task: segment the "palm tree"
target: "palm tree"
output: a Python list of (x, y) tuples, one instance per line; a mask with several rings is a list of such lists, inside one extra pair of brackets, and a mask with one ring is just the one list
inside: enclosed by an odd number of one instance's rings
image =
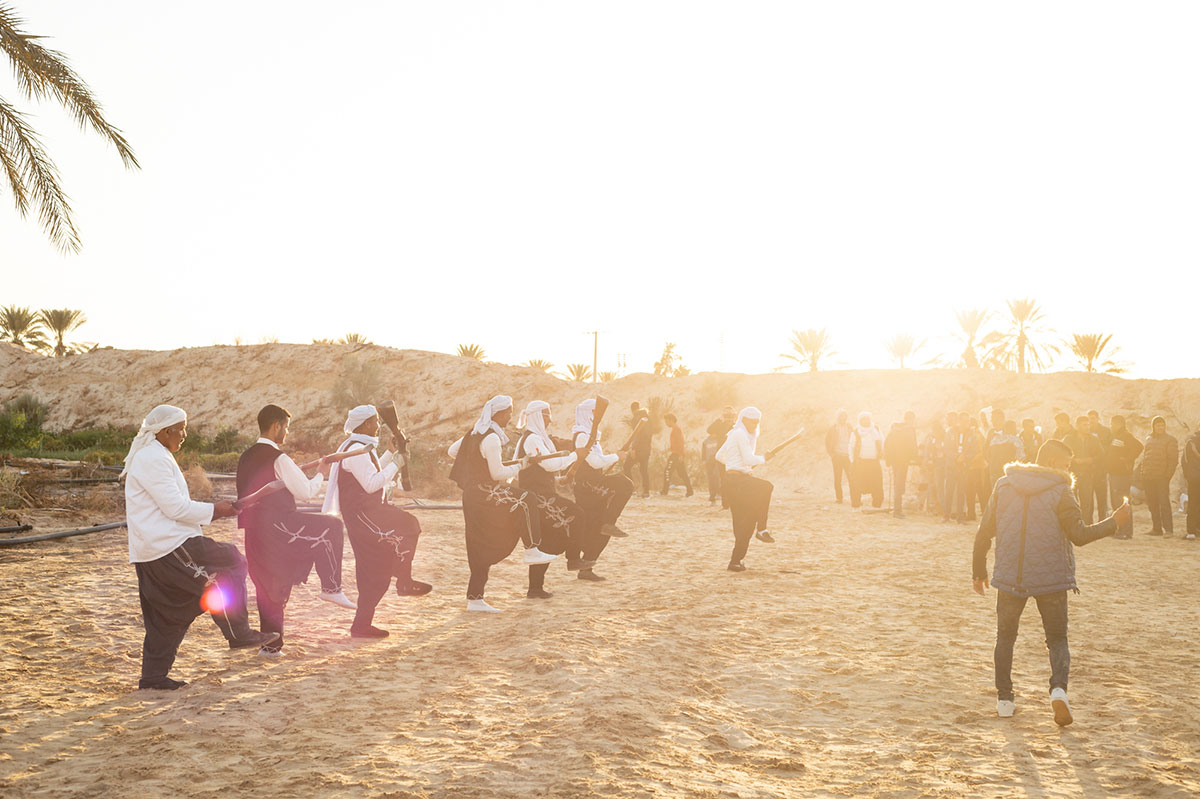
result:
[(474, 344), (464, 345), (460, 344), (457, 349), (457, 355), (479, 361), (484, 361), (486, 356), (485, 350), (479, 345)]
[(1086, 371), (1090, 373), (1098, 371), (1113, 374), (1124, 372), (1125, 367), (1112, 360), (1119, 348), (1115, 347), (1107, 348), (1113, 335), (1093, 334), (1073, 334), (1072, 338), (1066, 342), (1069, 349)]
[(605, 383), (615, 381), (618, 377), (616, 371), (601, 371), (598, 376), (599, 381)]
[(1044, 319), (1044, 313), (1033, 299), (1010, 299), (1007, 303), (1009, 314), (1009, 329), (999, 334), (986, 356), (989, 362), (1003, 369), (1013, 369), (1022, 374), (1027, 373), (1031, 365), (1039, 369), (1044, 369), (1050, 357), (1060, 351), (1054, 344), (1041, 343), (1037, 340), (1049, 331), (1041, 326)]
[(886, 344), (887, 349), (892, 358), (897, 361), (900, 369), (905, 369), (905, 359), (911, 357), (924, 345), (924, 341), (917, 342), (911, 334), (899, 334), (888, 340)]
[(964, 345), (958, 365), (968, 368), (978, 368), (980, 364), (977, 351), (977, 346), (990, 344), (993, 334), (988, 333), (981, 342), (979, 338), (981, 329), (991, 316), (989, 311), (981, 309), (971, 309), (962, 311), (956, 311), (956, 318), (961, 331), (957, 336)]
[(342, 337), (337, 343), (353, 345), (370, 345), (372, 342), (367, 339), (364, 335), (357, 333), (351, 332)]
[[(42, 37), (21, 31), (22, 22), (10, 7), (0, 4), (0, 48), (11, 61), (19, 89), (26, 99), (39, 102), (50, 97), (63, 106), (84, 130), (89, 127), (114, 146), (126, 168), (139, 168), (138, 161), (122, 134), (104, 118), (101, 107), (83, 80), (71, 69), (62, 53), (44, 47), (38, 42)], [(43, 229), (56, 247), (65, 252), (79, 252), (81, 244), (67, 196), (61, 184), (57, 168), (48, 156), (38, 135), (29, 124), (26, 115), (0, 96), (0, 163), (19, 213), (26, 217), (32, 205), (36, 205)]]
[(82, 311), (70, 309), (42, 309), (38, 314), (38, 321), (54, 335), (54, 342), (53, 353), (55, 357), (62, 357), (80, 351), (80, 345), (69, 345), (65, 343), (65, 335), (79, 327), (87, 321)]
[(569, 364), (567, 368), (568, 369), (567, 376), (573, 382), (585, 382), (591, 379), (592, 375), (591, 367), (584, 364)]
[(48, 347), (43, 328), (43, 324), (39, 316), (26, 307), (8, 306), (0, 309), (0, 340), (7, 340), (18, 346), (36, 350), (43, 350)]
[(531, 359), (524, 364), (526, 367), (536, 369), (540, 371), (548, 373), (553, 367), (553, 363), (540, 359)]
[(781, 357), (799, 363), (808, 365), (810, 372), (817, 372), (820, 359), (835, 354), (831, 348), (831, 339), (826, 329), (808, 329), (803, 331), (793, 331), (791, 342), (792, 352), (781, 353)]

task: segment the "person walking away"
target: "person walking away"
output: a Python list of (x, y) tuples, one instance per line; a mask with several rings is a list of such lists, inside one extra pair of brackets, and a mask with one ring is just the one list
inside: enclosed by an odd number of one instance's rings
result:
[(857, 427), (852, 431), (849, 446), (851, 462), (851, 478), (850, 482), (851, 504), (853, 508), (861, 508), (861, 495), (867, 493), (871, 494), (873, 508), (880, 508), (883, 503), (883, 487), (881, 461), (884, 439), (877, 427), (872, 424), (871, 413), (864, 411), (859, 414)]
[(669, 429), (669, 450), (667, 463), (665, 469), (663, 486), (661, 494), (668, 495), (672, 478), (677, 475), (681, 478), (686, 489), (686, 496), (691, 497), (694, 493), (686, 466), (685, 453), (685, 441), (683, 433), (674, 414), (668, 413), (663, 418)]
[(915, 463), (919, 463), (916, 433), (916, 414), (912, 411), (906, 411), (903, 421), (893, 425), (884, 443), (884, 458), (892, 471), (893, 485), (893, 514), (895, 518), (904, 518), (903, 509), (903, 497), (906, 489), (907, 475), (910, 466)]
[(1170, 484), (1179, 460), (1178, 441), (1166, 431), (1166, 420), (1161, 416), (1156, 416), (1152, 421), (1152, 433), (1145, 439), (1141, 470), (1141, 477), (1152, 522), (1152, 528), (1148, 535), (1171, 537), (1173, 533), (1173, 511), (1170, 498)]
[(1188, 497), (1185, 540), (1195, 540), (1200, 532), (1200, 429), (1185, 440), (1181, 460), (1182, 472), (1187, 485), (1187, 493)]
[(836, 502), (841, 505), (843, 501), (842, 479), (844, 474), (848, 484), (852, 485), (849, 452), (850, 437), (853, 430), (852, 426), (848, 424), (848, 413), (844, 410), (839, 410), (835, 424), (831, 426), (827, 432), (825, 446), (832, 463)]
[(1042, 620), (1050, 661), (1050, 700), (1055, 722), (1062, 727), (1074, 721), (1067, 694), (1070, 660), (1067, 632), (1069, 591), (1077, 590), (1074, 548), (1113, 534), (1132, 515), (1127, 503), (1119, 507), (1113, 516), (1094, 525), (1085, 524), (1067, 472), (1073, 453), (1062, 441), (1049, 441), (1038, 452), (1037, 464), (1009, 464), (986, 507), (974, 544), (972, 575), (974, 591), (984, 597), (987, 580), (987, 553), (994, 537), (996, 550), (991, 586), (997, 589), (997, 630), (994, 658), (998, 716), (1011, 718), (1016, 708), (1011, 673), (1013, 653), (1020, 618), (1029, 598), (1034, 598)]
[[(1111, 506), (1115, 508), (1131, 495), (1131, 484), (1134, 465), (1143, 450), (1143, 445), (1127, 428), (1125, 418), (1117, 414), (1110, 419), (1112, 438), (1105, 459), (1105, 468), (1108, 478)], [(1115, 538), (1125, 540), (1132, 538), (1132, 513), (1129, 521), (1119, 527)]]

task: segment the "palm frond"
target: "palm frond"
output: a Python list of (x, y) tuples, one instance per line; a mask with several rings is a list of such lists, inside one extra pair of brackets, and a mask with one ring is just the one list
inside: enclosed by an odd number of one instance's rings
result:
[(126, 168), (138, 168), (139, 164), (130, 146), (120, 131), (105, 119), (100, 105), (84, 81), (70, 67), (64, 54), (44, 47), (36, 41), (41, 37), (21, 31), (22, 21), (10, 6), (0, 6), (0, 48), (12, 61), (18, 86), (28, 97), (40, 100), (51, 96), (64, 106), (83, 129), (90, 127), (113, 145)]
[[(15, 198), (27, 192), (36, 200), (42, 227), (53, 243), (64, 251), (79, 252), (81, 245), (78, 233), (71, 217), (71, 209), (66, 195), (60, 184), (57, 169), (45, 151), (38, 136), (26, 123), (23, 115), (0, 97), (0, 149), (7, 152), (6, 164), (10, 161), (15, 165), (17, 180), (12, 186)], [(11, 181), (13, 173), (6, 165), (6, 171)], [(22, 200), (17, 202), (20, 211)]]

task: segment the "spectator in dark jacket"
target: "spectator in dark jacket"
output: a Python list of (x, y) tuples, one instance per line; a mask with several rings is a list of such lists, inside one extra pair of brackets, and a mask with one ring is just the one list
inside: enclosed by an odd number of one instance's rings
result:
[(1065, 441), (1066, 437), (1072, 433), (1075, 429), (1071, 426), (1069, 414), (1060, 412), (1055, 415), (1056, 428), (1051, 438), (1056, 439), (1061, 441)]
[(1011, 717), (1016, 707), (1011, 676), (1012, 658), (1020, 617), (1029, 597), (1035, 598), (1043, 625), (1051, 664), (1050, 697), (1056, 723), (1064, 727), (1073, 721), (1067, 694), (1070, 660), (1067, 632), (1067, 592), (1076, 589), (1074, 548), (1113, 534), (1130, 515), (1129, 505), (1122, 505), (1112, 517), (1090, 526), (1085, 524), (1067, 472), (1072, 456), (1071, 449), (1060, 441), (1049, 441), (1039, 451), (1036, 464), (1011, 464), (997, 485), (985, 511), (975, 541), (972, 573), (974, 591), (984, 596), (987, 577), (987, 553), (993, 538), (997, 541), (992, 584), (997, 590), (997, 635), (994, 655), (997, 713), (1002, 717)]
[(1188, 505), (1187, 503), (1186, 540), (1195, 540), (1200, 533), (1200, 429), (1184, 441), (1181, 459), (1182, 470), (1187, 485)]
[(844, 410), (839, 410), (836, 423), (827, 431), (825, 446), (832, 463), (834, 479), (836, 502), (842, 504), (843, 498), (842, 478), (844, 474), (848, 483), (852, 481), (850, 469), (849, 448), (850, 437), (853, 427), (848, 424), (848, 413)]
[(1067, 435), (1063, 440), (1072, 450), (1074, 454), (1071, 465), (1071, 472), (1075, 481), (1075, 491), (1080, 503), (1084, 520), (1089, 524), (1093, 522), (1095, 514), (1094, 489), (1096, 469), (1104, 456), (1099, 440), (1090, 430), (1090, 419), (1086, 416), (1079, 416), (1076, 421), (1076, 426), (1073, 432)]
[(909, 467), (919, 462), (916, 432), (916, 417), (914, 411), (907, 411), (903, 421), (893, 425), (884, 443), (884, 458), (893, 474), (893, 515), (897, 518), (903, 518), (903, 497), (905, 492)]
[[(624, 467), (626, 473), (632, 480), (634, 466), (638, 467), (641, 472), (642, 483), (641, 498), (647, 498), (650, 494), (651, 480), (649, 472), (649, 463), (652, 447), (652, 439), (653, 435), (650, 424), (648, 411), (635, 402), (632, 406), (634, 429), (628, 455)], [(640, 427), (636, 426), (641, 422)]]
[(706, 461), (710, 503), (714, 501), (716, 496), (720, 495), (723, 509), (728, 509), (728, 501), (725, 495), (723, 484), (725, 470), (723, 464), (716, 460), (715, 454), (725, 442), (726, 437), (736, 421), (736, 411), (730, 406), (725, 406), (722, 416), (709, 425), (706, 431), (709, 439), (706, 443)]
[(1141, 477), (1152, 521), (1152, 528), (1148, 535), (1169, 537), (1173, 535), (1173, 512), (1170, 496), (1170, 484), (1179, 461), (1178, 441), (1166, 432), (1166, 420), (1158, 415), (1152, 421), (1152, 432), (1145, 440), (1141, 468)]
[[(1105, 458), (1105, 468), (1108, 478), (1111, 506), (1116, 508), (1130, 496), (1133, 468), (1143, 449), (1141, 442), (1128, 430), (1124, 416), (1116, 415), (1110, 419), (1112, 437)], [(1126, 524), (1121, 526), (1114, 538), (1126, 540), (1132, 537), (1132, 515)]]
[(1107, 454), (1113, 439), (1112, 431), (1103, 425), (1098, 411), (1091, 409), (1088, 413), (1091, 433), (1100, 441), (1101, 455), (1096, 464), (1093, 473), (1093, 492), (1095, 499), (1096, 514), (1097, 518), (1102, 518), (1108, 515), (1108, 505)]

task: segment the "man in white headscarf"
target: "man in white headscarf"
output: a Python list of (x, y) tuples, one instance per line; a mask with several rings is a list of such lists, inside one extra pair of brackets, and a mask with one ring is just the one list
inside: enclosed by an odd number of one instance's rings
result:
[(851, 433), (849, 449), (849, 456), (851, 460), (851, 506), (856, 509), (861, 507), (861, 496), (865, 493), (871, 494), (874, 508), (881, 508), (884, 498), (881, 459), (884, 453), (884, 438), (877, 426), (873, 425), (871, 413), (864, 411), (859, 414), (857, 427)]
[(773, 543), (774, 539), (768, 531), (768, 517), (773, 484), (751, 474), (752, 470), (766, 462), (768, 457), (759, 455), (755, 452), (762, 413), (751, 405), (743, 409), (716, 455), (717, 460), (724, 465), (726, 472), (724, 487), (730, 505), (735, 543), (728, 567), (728, 571), (741, 572), (747, 570), (743, 562), (752, 536), (766, 543)]
[(125, 492), (130, 562), (135, 565), (145, 631), (139, 689), (175, 690), (188, 684), (167, 677), (191, 621), (207, 610), (232, 649), (259, 647), (279, 639), (278, 633), (263, 633), (250, 629), (247, 616), (246, 561), (236, 547), (203, 536), (201, 526), (236, 513), (228, 500), (215, 503), (193, 501), (173, 453), (179, 450), (187, 436), (185, 411), (171, 405), (158, 405), (146, 416), (124, 462)]
[(375, 609), (394, 580), (399, 596), (423, 596), (432, 590), (433, 585), (412, 579), (412, 567), (421, 527), (414, 516), (388, 503), (385, 493), (399, 474), (403, 456), (389, 451), (379, 458), (375, 452), (379, 446), (379, 420), (374, 405), (360, 405), (349, 411), (344, 427), (348, 437), (338, 448), (339, 452), (370, 448), (369, 454), (348, 458), (332, 465), (322, 513), (341, 514), (355, 557), (355, 569), (358, 594), (356, 612), (351, 627), (351, 638), (374, 639), (387, 637), (390, 633), (373, 625)]
[(524, 562), (533, 565), (551, 562), (556, 557), (539, 550), (540, 531), (538, 521), (529, 504), (527, 492), (513, 489), (510, 483), (528, 463), (504, 466), (501, 451), (508, 438), (504, 430), (514, 414), (512, 397), (497, 395), (485, 404), (477, 421), (469, 431), (449, 447), (448, 452), (455, 460), (449, 476), (462, 488), (466, 548), (470, 575), (467, 592), (467, 611), (499, 612), (483, 599), (490, 567), (503, 560), (513, 551), (518, 540), (523, 541), (525, 548)]
[[(560, 457), (545, 457), (561, 450), (547, 431), (552, 419), (549, 404), (539, 399), (529, 403), (518, 419), (518, 428), (523, 429), (514, 451), (515, 458), (544, 458), (521, 469), (517, 481), (518, 489), (527, 492), (526, 501), (532, 504), (540, 532), (539, 550), (545, 553), (557, 555), (570, 550), (579, 551), (583, 545), (577, 540), (582, 528), (582, 511), (575, 503), (558, 494), (554, 479), (578, 460), (575, 451)], [(544, 582), (549, 563), (530, 564), (527, 598), (546, 598), (553, 596), (545, 589)], [(582, 560), (568, 560), (567, 567), (568, 571), (577, 571), (585, 565)]]
[[(633, 480), (623, 474), (609, 475), (604, 472), (619, 461), (618, 454), (605, 454), (601, 446), (601, 434), (597, 428), (593, 439), (595, 399), (589, 399), (576, 406), (576, 423), (573, 428), (573, 441), (576, 452), (588, 452), (576, 468), (574, 487), (575, 502), (583, 512), (583, 534), (576, 537), (582, 545), (582, 551), (568, 549), (568, 566), (574, 561), (581, 564), (576, 578), (589, 581), (601, 581), (605, 578), (595, 573), (592, 567), (598, 560), (611, 538), (627, 537), (627, 533), (616, 525), (634, 490)], [(593, 442), (589, 450), (588, 441)]]

